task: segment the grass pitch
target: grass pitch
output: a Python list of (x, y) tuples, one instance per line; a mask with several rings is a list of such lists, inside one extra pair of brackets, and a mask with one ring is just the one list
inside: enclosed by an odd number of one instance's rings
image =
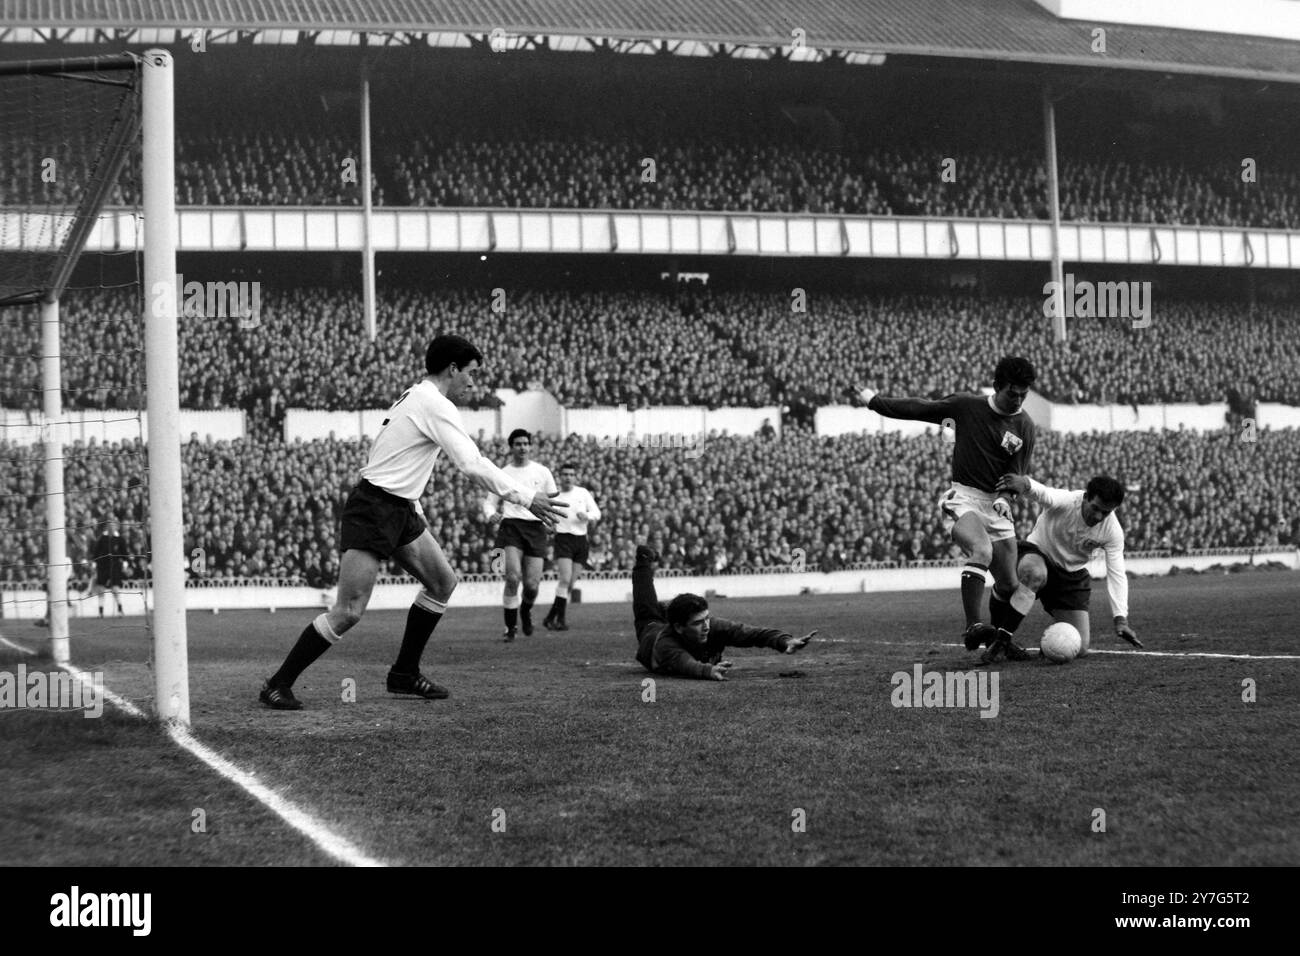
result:
[[(894, 673), (973, 670), (975, 658), (957, 645), (959, 598), (954, 591), (712, 601), (714, 615), (821, 634), (795, 657), (738, 648), (728, 683), (655, 677), (653, 703), (636, 662), (629, 605), (571, 606), (570, 630), (500, 643), (500, 611), (452, 608), (425, 653), (425, 672), (452, 688), (451, 700), (435, 702), (389, 697), (383, 686), (405, 613), (374, 612), (305, 675), (295, 689), (308, 709), (294, 714), (263, 709), (255, 694), (314, 611), (192, 613), (188, 627), (195, 735), (370, 854), (393, 864), (1255, 865), (1300, 863), (1300, 830), (1294, 814), (1300, 783), (1295, 717), (1300, 698), (1300, 576), (1278, 571), (1137, 580), (1131, 589), (1132, 620), (1151, 654), (1136, 653), (1111, 637), (1103, 585), (1094, 588), (1094, 651), (1070, 665), (998, 664), (998, 716), (981, 719), (978, 708), (894, 707)], [(0, 714), (0, 769), (7, 784), (0, 799), (0, 864), (328, 864), (331, 859), (244, 793), (177, 749), (157, 728), (120, 717), (22, 711)], [(109, 689), (138, 700), (150, 694), (144, 629), (74, 621), (74, 662), (104, 672)], [(1037, 608), (1020, 631), (1030, 644), (1049, 620)], [(11, 640), (36, 637), (8, 623)], [(203, 809), (206, 829), (196, 832), (194, 810)]]

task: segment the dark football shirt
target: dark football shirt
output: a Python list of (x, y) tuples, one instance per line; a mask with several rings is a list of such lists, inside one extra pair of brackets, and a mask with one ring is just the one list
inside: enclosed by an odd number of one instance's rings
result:
[(952, 481), (993, 494), (998, 480), (1005, 473), (1028, 475), (1035, 439), (1035, 425), (1023, 408), (1011, 415), (1003, 415), (993, 409), (990, 397), (973, 394), (954, 394), (937, 400), (873, 396), (867, 407), (885, 417), (924, 421), (942, 425), (948, 422), (955, 431), (952, 465)]

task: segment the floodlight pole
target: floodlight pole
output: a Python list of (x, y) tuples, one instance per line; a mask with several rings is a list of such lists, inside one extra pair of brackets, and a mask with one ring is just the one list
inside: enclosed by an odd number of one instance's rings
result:
[(1043, 102), (1046, 150), (1046, 161), (1048, 181), (1048, 200), (1051, 216), (1050, 239), (1052, 261), (1051, 268), (1051, 280), (1055, 282), (1053, 330), (1054, 342), (1066, 343), (1067, 333), (1065, 314), (1065, 295), (1063, 265), (1060, 247), (1060, 230), (1061, 226), (1059, 194), (1059, 186), (1054, 105), (1050, 84), (1043, 87)]
[(45, 503), (47, 538), (47, 600), (46, 617), (50, 633), (52, 657), (56, 665), (67, 665), (70, 659), (68, 621), (68, 564), (64, 469), (63, 424), (59, 301), (51, 296), (41, 301), (43, 420), (41, 431), (44, 461)]
[(152, 623), (154, 651), (155, 714), (160, 720), (190, 725), (187, 645), (179, 393), (176, 267), (176, 222), (174, 176), (174, 122), (173, 59), (168, 51), (153, 48), (143, 55), (143, 193), (147, 426), (152, 579), (156, 587)]
[(366, 334), (369, 341), (374, 341), (377, 335), (375, 283), (375, 256), (372, 231), (370, 89), (367, 70), (363, 64), (361, 86), (361, 162), (362, 230), (363, 252), (362, 274), (363, 312)]

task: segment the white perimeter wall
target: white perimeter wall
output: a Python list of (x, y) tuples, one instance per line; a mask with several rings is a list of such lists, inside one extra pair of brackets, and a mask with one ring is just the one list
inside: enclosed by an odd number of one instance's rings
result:
[[(697, 447), (704, 436), (714, 432), (745, 436), (756, 434), (765, 420), (780, 434), (781, 418), (779, 407), (709, 409), (697, 406), (668, 406), (631, 410), (624, 406), (565, 409), (547, 392), (503, 389), (496, 392), (505, 404), (498, 409), (460, 410), (470, 435), (490, 439), (520, 427), (548, 434), (574, 434), (641, 444)], [(1066, 433), (1163, 429), (1214, 430), (1224, 427), (1226, 405), (1078, 405), (1056, 404), (1031, 391), (1024, 406), (1040, 427)], [(376, 434), (388, 410), (332, 411), (288, 409), (284, 426), (285, 441), (334, 438), (353, 442)], [(64, 441), (95, 439), (100, 442), (131, 440), (141, 435), (140, 418), (147, 438), (147, 418), (136, 411), (68, 411), (57, 426)], [(889, 432), (907, 436), (937, 433), (936, 425), (884, 418), (861, 407), (825, 406), (816, 411), (815, 424), (818, 435)], [(239, 410), (181, 411), (182, 436), (228, 440), (245, 436), (245, 413)], [(23, 445), (40, 442), (39, 413), (0, 409), (0, 438)], [(1257, 428), (1300, 428), (1300, 407), (1261, 402), (1257, 407)]]
[[(77, 441), (118, 442), (147, 437), (147, 414), (133, 410), (96, 410), (66, 410), (57, 423), (50, 425), (51, 429), (64, 443)], [(229, 440), (245, 436), (245, 413), (241, 410), (196, 411), (183, 409), (179, 415), (183, 440), (189, 440), (191, 434), (196, 433), (201, 441), (209, 436), (214, 440)], [(0, 409), (0, 439), (23, 445), (40, 444), (42, 415), (36, 412)]]
[[(925, 590), (955, 590), (960, 568), (957, 564), (935, 567), (891, 568), (825, 573), (813, 572), (711, 576), (660, 576), (656, 585), (663, 598), (686, 591), (732, 598), (789, 596), (803, 594), (838, 594)], [(287, 609), (325, 607), (324, 591), (307, 588), (241, 585), (215, 588), (186, 588), (188, 610)], [(1140, 575), (1164, 575), (1172, 568), (1204, 569), (1217, 564), (1278, 562), (1300, 572), (1300, 552), (1294, 549), (1248, 555), (1226, 552), (1191, 556), (1128, 559), (1128, 571)], [(631, 578), (580, 581), (582, 604), (631, 603)], [(501, 580), (462, 581), (455, 593), (452, 607), (491, 607), (500, 605), (502, 590)], [(44, 591), (0, 591), (4, 619), (32, 619), (44, 613)], [(413, 581), (401, 584), (380, 584), (374, 589), (370, 609), (408, 609), (420, 587)], [(71, 617), (97, 616), (97, 603), (74, 594), (70, 606)], [(143, 596), (137, 592), (122, 594), (124, 609), (129, 616), (143, 613)], [(553, 598), (554, 581), (542, 582), (539, 607)], [(1088, 568), (1095, 580), (1104, 577), (1104, 560), (1098, 556)], [(1140, 620), (1140, 603), (1134, 607), (1134, 620)], [(1104, 592), (1104, 582), (1093, 585)]]
[[(780, 433), (780, 410), (776, 407), (711, 409), (695, 406), (663, 406), (629, 411), (626, 406), (565, 409), (548, 392), (502, 389), (495, 392), (504, 404), (496, 410), (460, 410), (470, 435), (504, 436), (517, 427), (553, 435), (573, 434), (624, 441), (631, 435), (639, 443), (693, 447), (712, 432), (746, 435), (756, 434), (766, 419)], [(332, 435), (341, 440), (358, 440), (363, 436), (375, 436), (388, 410), (332, 411), (288, 409), (285, 422), (285, 437), (287, 441), (323, 439)]]
[[(1134, 406), (1126, 405), (1076, 405), (1053, 403), (1031, 390), (1024, 407), (1040, 428), (1066, 433), (1165, 430), (1211, 431), (1224, 428), (1227, 403), (1203, 405), (1183, 404)], [(848, 406), (826, 406), (817, 410), (815, 422), (818, 435), (829, 435), (868, 432), (895, 432), (906, 436), (937, 433), (937, 426), (925, 423), (885, 418), (865, 409)], [(1256, 410), (1256, 425), (1260, 428), (1300, 428), (1300, 407), (1271, 403), (1258, 403)]]

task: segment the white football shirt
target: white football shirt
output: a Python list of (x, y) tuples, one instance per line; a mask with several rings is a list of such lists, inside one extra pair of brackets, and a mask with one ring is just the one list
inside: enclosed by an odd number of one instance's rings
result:
[[(539, 491), (551, 496), (556, 493), (557, 487), (551, 472), (548, 468), (534, 461), (530, 461), (520, 468), (511, 464), (506, 465), (500, 470), (522, 488), (528, 489), (530, 496), (524, 503), (531, 500), (531, 495)], [(526, 507), (495, 493), (489, 493), (484, 502), (483, 508), (485, 516), (489, 517), (497, 511), (498, 504), (504, 501), (502, 508), (502, 517), (531, 521), (540, 521)]]
[[(555, 529), (557, 533), (580, 535), (586, 535), (589, 522), (601, 519), (601, 513), (593, 497), (588, 490), (575, 484), (570, 492), (558, 492), (558, 500), (567, 503), (569, 507), (564, 516), (556, 521)], [(576, 517), (579, 512), (586, 513), (586, 520), (580, 520)]]
[(446, 398), (432, 381), (424, 379), (404, 392), (390, 409), (372, 445), (367, 463), (361, 470), (361, 477), (396, 496), (416, 501), (424, 492), (440, 452), (445, 451), (454, 465), (484, 488), (506, 500), (526, 504), (532, 501), (532, 491), (518, 484), (482, 454), (464, 428), (457, 407)]
[(1086, 567), (1094, 551), (1100, 548), (1105, 550), (1107, 588), (1113, 616), (1128, 616), (1128, 582), (1124, 560), (1125, 533), (1113, 512), (1096, 525), (1088, 526), (1081, 515), (1085, 490), (1073, 491), (1051, 488), (1031, 479), (1029, 496), (1043, 507), (1028, 539), (1055, 563), (1066, 570), (1076, 571)]

